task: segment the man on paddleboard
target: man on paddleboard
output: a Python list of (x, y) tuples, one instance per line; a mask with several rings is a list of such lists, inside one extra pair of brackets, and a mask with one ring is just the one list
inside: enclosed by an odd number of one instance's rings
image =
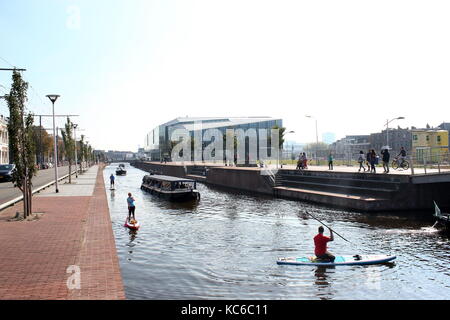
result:
[(334, 238), (332, 230), (328, 228), (330, 232), (330, 237), (327, 237), (323, 235), (324, 231), (324, 227), (320, 226), (318, 230), (320, 232), (314, 237), (315, 249), (315, 254), (317, 258), (318, 259), (322, 261), (329, 262), (334, 262), (335, 258), (335, 256), (331, 254), (331, 253), (327, 251), (327, 243), (331, 241), (334, 241)]
[(128, 212), (129, 210), (128, 217), (128, 221), (130, 221), (131, 216), (133, 216), (133, 220), (135, 220), (135, 205), (134, 203), (135, 199), (133, 198), (131, 193), (128, 193), (127, 203), (128, 205)]
[(110, 188), (113, 189), (114, 187), (115, 178), (113, 174), (111, 174), (110, 179)]

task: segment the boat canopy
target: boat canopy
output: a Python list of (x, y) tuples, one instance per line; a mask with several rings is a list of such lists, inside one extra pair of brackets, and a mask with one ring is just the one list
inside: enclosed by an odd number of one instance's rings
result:
[(146, 178), (150, 180), (164, 181), (169, 182), (187, 182), (194, 183), (195, 181), (191, 179), (182, 178), (178, 177), (169, 176), (161, 175), (147, 175)]

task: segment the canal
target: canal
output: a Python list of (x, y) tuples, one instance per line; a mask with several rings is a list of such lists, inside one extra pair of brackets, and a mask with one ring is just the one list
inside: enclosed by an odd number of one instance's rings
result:
[[(450, 239), (433, 228), (432, 214), (368, 214), (334, 209), (311, 204), (228, 191), (198, 184), (202, 199), (196, 204), (178, 204), (165, 201), (140, 190), (141, 179), (146, 173), (127, 164), (127, 176), (116, 176), (116, 191), (109, 191), (109, 176), (115, 172), (116, 165), (106, 167), (104, 171), (105, 183), (119, 260), (127, 299), (234, 299), (238, 300), (253, 299), (450, 299)], [(278, 257), (313, 255), (313, 239), (320, 224), (304, 213), (306, 209), (334, 229), (353, 244), (347, 242), (336, 236), (328, 249), (335, 254), (394, 254), (398, 257), (394, 263), (370, 266), (346, 266), (325, 268), (304, 266), (280, 266), (275, 263)], [(132, 193), (136, 200), (136, 217), (141, 223), (141, 229), (135, 233), (123, 227), (127, 214), (127, 192)]]

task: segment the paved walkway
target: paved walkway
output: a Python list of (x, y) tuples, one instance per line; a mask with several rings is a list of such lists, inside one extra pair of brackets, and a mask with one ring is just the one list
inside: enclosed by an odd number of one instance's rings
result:
[(52, 187), (33, 198), (33, 213), (44, 213), (39, 220), (19, 222), (6, 222), (8, 217), (14, 216), (15, 212), (22, 211), (22, 202), (0, 213), (0, 299), (125, 299), (124, 291), (108, 207), (101, 168), (94, 166), (74, 181), (73, 186), (61, 182), (59, 186), (60, 194), (55, 194)]

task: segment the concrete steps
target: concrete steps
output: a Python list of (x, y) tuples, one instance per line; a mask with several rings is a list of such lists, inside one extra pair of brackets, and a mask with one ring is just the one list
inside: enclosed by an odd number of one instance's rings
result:
[(393, 202), (388, 199), (378, 197), (362, 196), (332, 192), (328, 192), (308, 189), (284, 187), (274, 187), (274, 195), (277, 197), (295, 200), (307, 201), (317, 203), (344, 208), (351, 208), (355, 210), (368, 211), (374, 211), (381, 210), (379, 211), (389, 210), (392, 206)]
[(409, 182), (409, 177), (397, 177), (380, 174), (320, 172), (315, 171), (279, 170), (276, 176), (274, 188), (274, 195), (280, 197), (306, 201), (309, 201), (341, 207), (351, 207), (355, 209), (366, 211), (386, 210), (392, 206), (393, 201), (401, 192), (403, 186)]

